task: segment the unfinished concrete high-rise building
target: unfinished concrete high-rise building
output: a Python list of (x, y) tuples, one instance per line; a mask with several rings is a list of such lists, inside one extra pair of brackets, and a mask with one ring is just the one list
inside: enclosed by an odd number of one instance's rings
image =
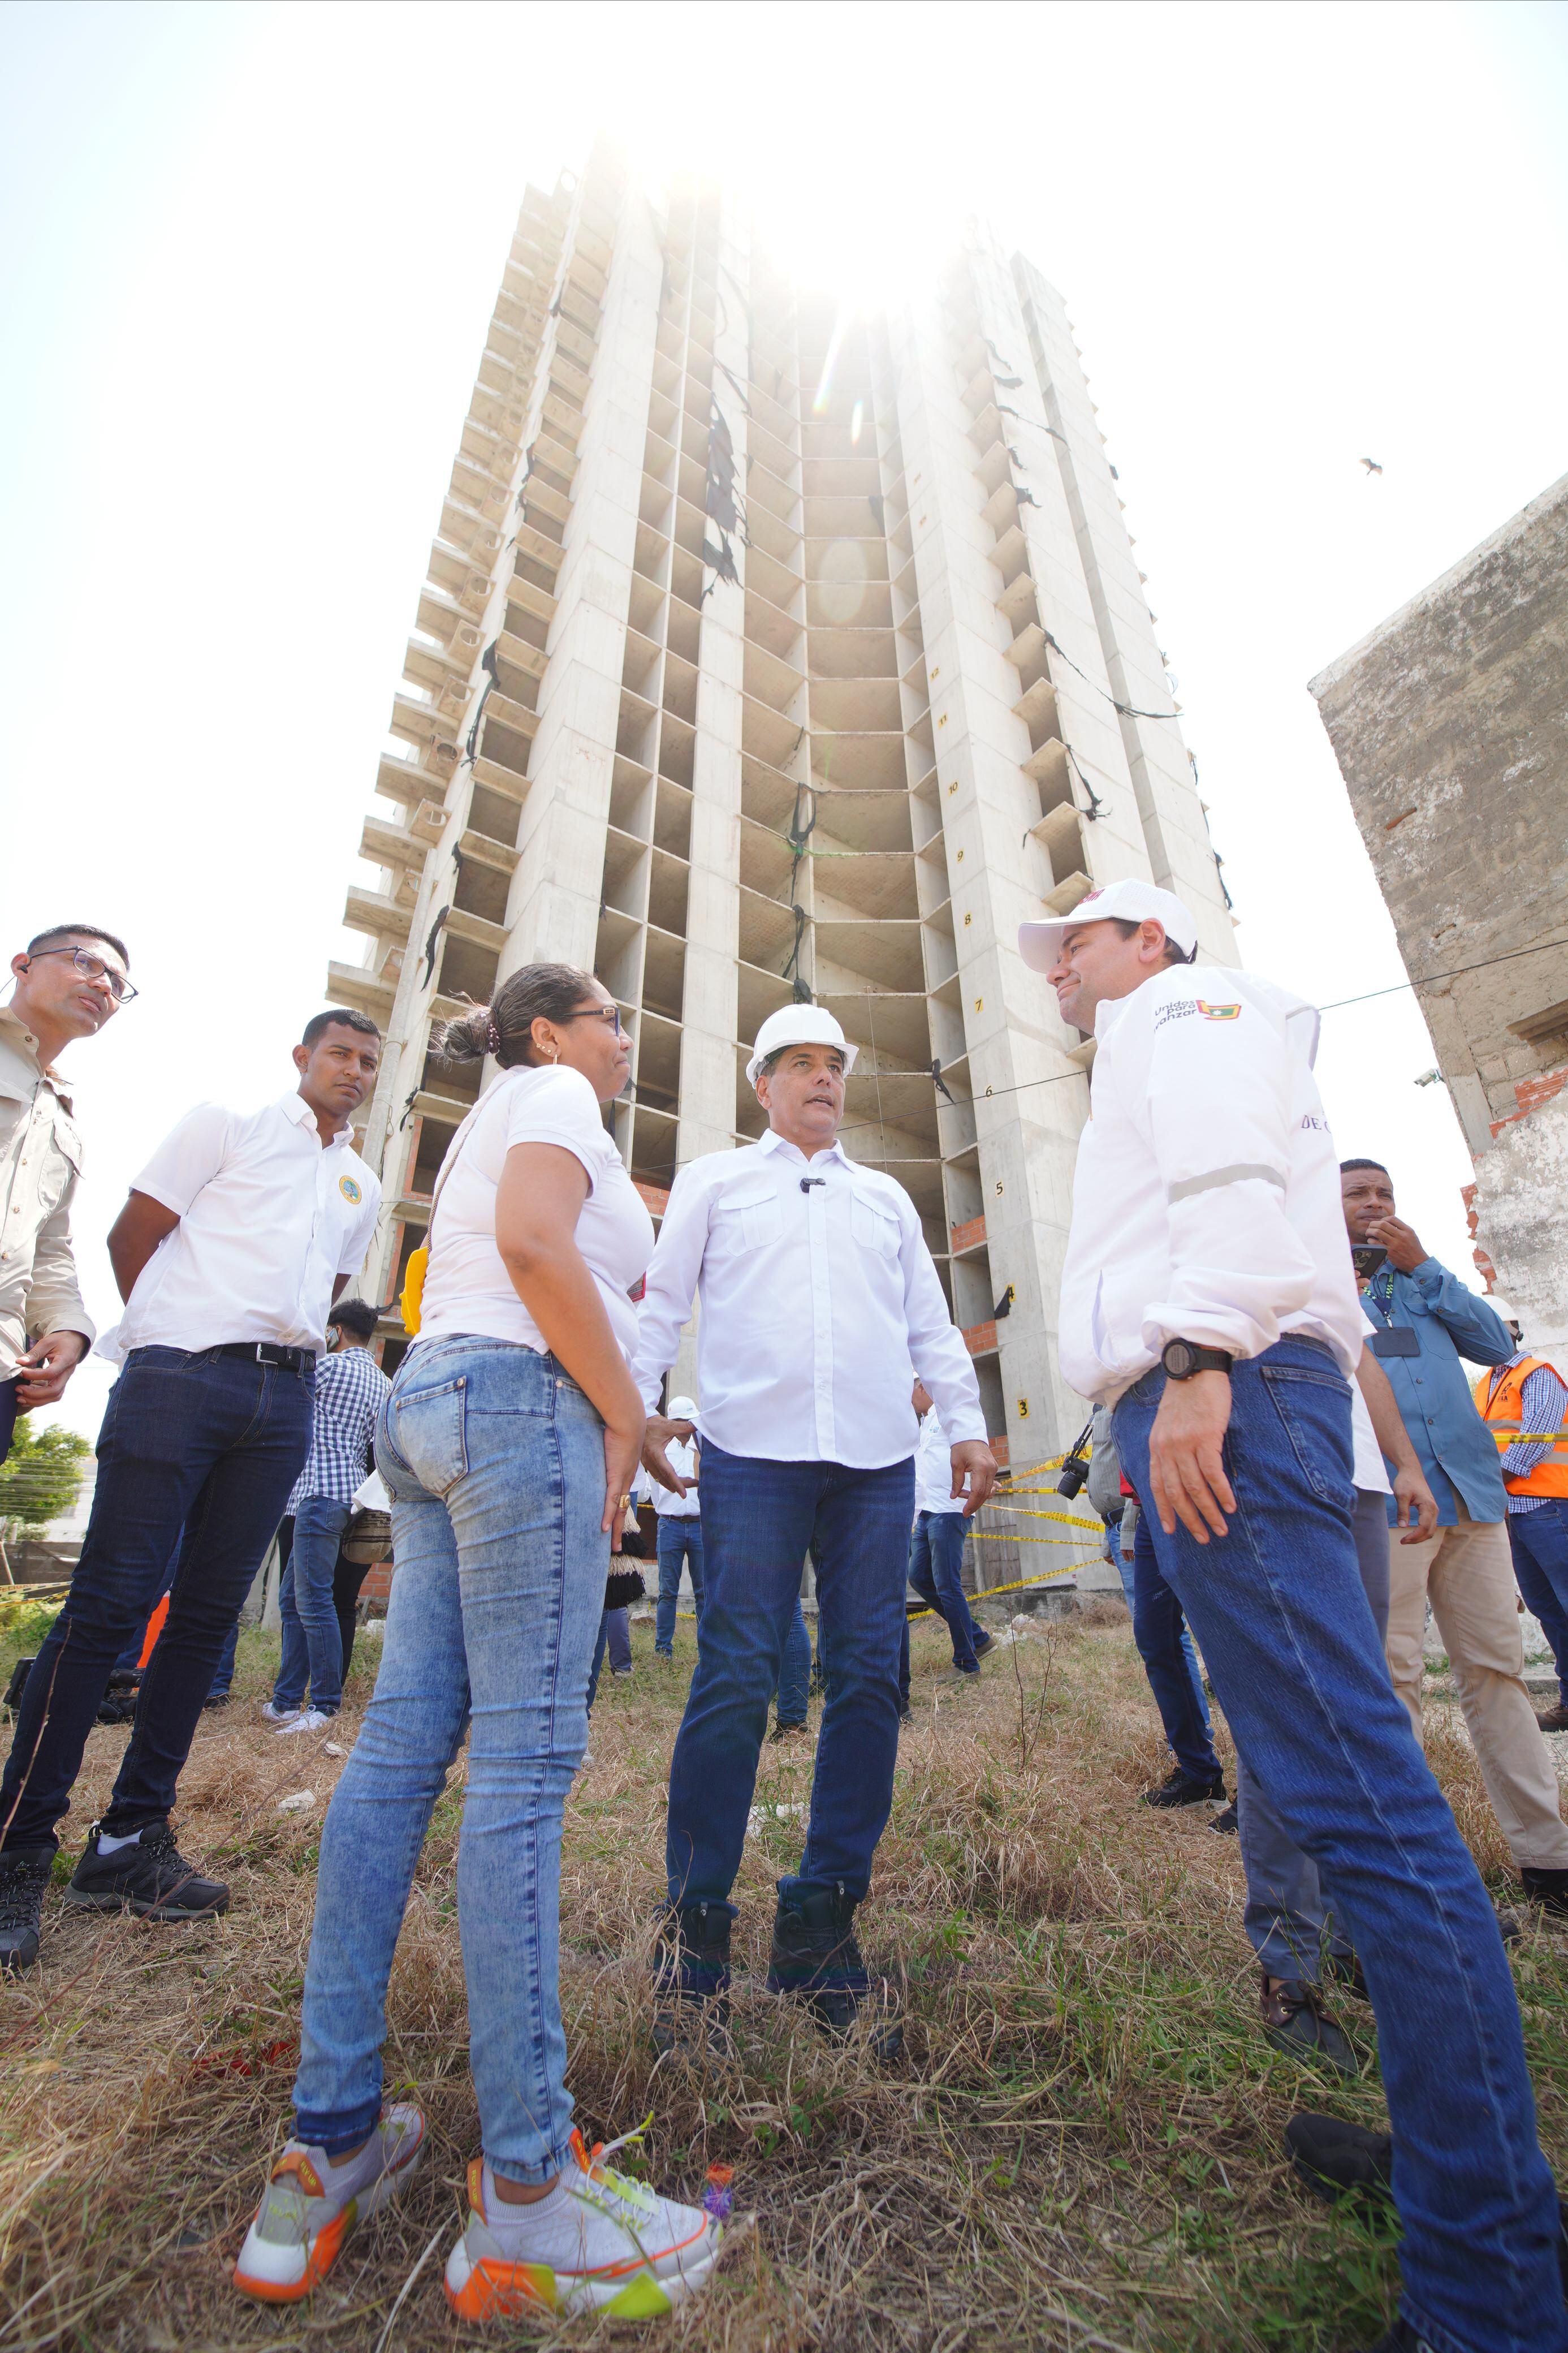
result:
[(795, 995), (828, 1006), (861, 1050), (849, 1092), (845, 1148), (907, 1186), (977, 1366), (990, 1428), (1019, 1466), (1059, 1450), (1083, 1416), (1059, 1378), (1052, 1343), (1076, 1140), (1088, 1109), (1087, 1048), (1016, 953), (1017, 923), (1117, 877), (1148, 876), (1187, 899), (1209, 958), (1234, 960), (1230, 922), (1120, 501), (1062, 301), (1029, 263), (972, 227), (916, 302), (883, 316), (847, 315), (781, 273), (722, 190), (679, 188), (661, 210), (603, 153), (580, 179), (524, 199), (418, 607), (362, 853), (383, 880), (350, 890), (345, 921), (371, 936), (364, 967), (332, 966), (328, 994), (370, 1010), (390, 1039), (364, 1145), (385, 1181), (386, 1221), (366, 1282), (389, 1300), (426, 1222), (435, 1172), (477, 1085), (428, 1058), (431, 1022), (539, 957), (592, 965), (632, 1018), (636, 1085), (606, 1118), (656, 1213), (680, 1165), (761, 1132), (742, 1063), (762, 1018)]

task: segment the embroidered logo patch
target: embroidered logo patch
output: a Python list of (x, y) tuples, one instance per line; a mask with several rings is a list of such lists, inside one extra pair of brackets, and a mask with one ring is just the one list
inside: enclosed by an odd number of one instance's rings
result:
[(340, 1176), (340, 1189), (342, 1195), (351, 1204), (358, 1205), (363, 1198), (362, 1188), (358, 1181), (347, 1175)]
[(1242, 1008), (1240, 1003), (1222, 1004), (1212, 1004), (1201, 999), (1196, 1001), (1198, 1011), (1206, 1018), (1212, 1020), (1231, 1020), (1238, 1018)]

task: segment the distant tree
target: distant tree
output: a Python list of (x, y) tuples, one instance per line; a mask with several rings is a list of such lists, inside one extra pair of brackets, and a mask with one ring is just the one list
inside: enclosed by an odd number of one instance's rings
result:
[(79, 1492), (91, 1448), (85, 1437), (58, 1424), (34, 1430), (25, 1419), (17, 1423), (7, 1460), (0, 1467), (0, 1536), (15, 1537), (24, 1529), (40, 1527), (69, 1512)]

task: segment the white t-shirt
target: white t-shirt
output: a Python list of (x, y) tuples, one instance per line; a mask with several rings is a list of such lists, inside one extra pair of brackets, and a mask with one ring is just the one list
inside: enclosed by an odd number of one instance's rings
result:
[[(1351, 1377), (1352, 1412), (1353, 1483), (1358, 1491), (1386, 1494), (1393, 1492), (1368, 1409), (1353, 1372)], [(1363, 1322), (1369, 1333), (1377, 1329), (1363, 1311)]]
[(637, 1314), (627, 1293), (646, 1271), (654, 1245), (652, 1220), (602, 1123), (598, 1103), (587, 1080), (577, 1071), (555, 1066), (514, 1068), (491, 1088), (455, 1137), (443, 1166), (430, 1230), (430, 1258), (421, 1302), (420, 1340), (460, 1334), (479, 1335), (546, 1352), (548, 1345), (516, 1291), (495, 1243), (496, 1197), (507, 1154), (521, 1144), (548, 1144), (572, 1152), (588, 1174), (590, 1189), (576, 1223), (575, 1242), (601, 1293), (617, 1344), (629, 1359), (637, 1338)]

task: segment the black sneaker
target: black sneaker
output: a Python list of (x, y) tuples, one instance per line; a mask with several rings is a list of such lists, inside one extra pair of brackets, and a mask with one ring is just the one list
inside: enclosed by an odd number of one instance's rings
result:
[(1325, 2013), (1318, 1988), (1300, 1980), (1270, 1981), (1267, 1973), (1263, 1974), (1260, 2007), (1267, 2039), (1276, 2047), (1299, 2059), (1325, 2064), (1342, 2076), (1356, 2078), (1361, 2073), (1360, 2062), (1342, 2030)]
[(769, 1745), (776, 1745), (797, 1736), (808, 1734), (809, 1726), (805, 1721), (787, 1722), (779, 1718), (769, 1736)]
[(1177, 1766), (1159, 1788), (1142, 1792), (1142, 1802), (1156, 1809), (1168, 1810), (1205, 1803), (1223, 1803), (1227, 1796), (1222, 1776), (1211, 1780), (1194, 1778)]
[(100, 1852), (100, 1825), (94, 1824), (84, 1853), (64, 1894), (67, 1906), (109, 1912), (128, 1908), (135, 1915), (162, 1921), (187, 1920), (222, 1914), (228, 1908), (229, 1890), (225, 1884), (203, 1877), (178, 1852), (171, 1825), (166, 1820), (144, 1827), (134, 1842), (106, 1855)]
[(205, 1712), (226, 1707), (230, 1704), (231, 1694), (227, 1690), (220, 1692), (210, 1693), (202, 1704)]
[(38, 1955), (42, 1899), (51, 1875), (54, 1858), (53, 1848), (10, 1849), (0, 1853), (0, 1971), (16, 1972), (32, 1966)]
[[(848, 2037), (863, 2011), (873, 2011), (879, 2000), (853, 1930), (854, 1901), (840, 1887), (795, 1889), (787, 1900), (780, 1898), (774, 1920), (767, 1984), (769, 1991), (803, 1998), (815, 2020), (837, 2041)], [(892, 2060), (902, 2051), (903, 2029), (895, 2019), (872, 2028), (871, 2045), (878, 2059)]]
[(1208, 1827), (1213, 1832), (1223, 1835), (1238, 1835), (1238, 1822), (1237, 1803), (1233, 1800), (1213, 1818)]
[(708, 2049), (721, 2055), (728, 2051), (729, 1989), (731, 1981), (731, 1936), (733, 1915), (726, 1905), (702, 1902), (671, 1908), (666, 1915), (655, 1958), (656, 2000), (652, 2039), (661, 2058), (677, 2050)]

